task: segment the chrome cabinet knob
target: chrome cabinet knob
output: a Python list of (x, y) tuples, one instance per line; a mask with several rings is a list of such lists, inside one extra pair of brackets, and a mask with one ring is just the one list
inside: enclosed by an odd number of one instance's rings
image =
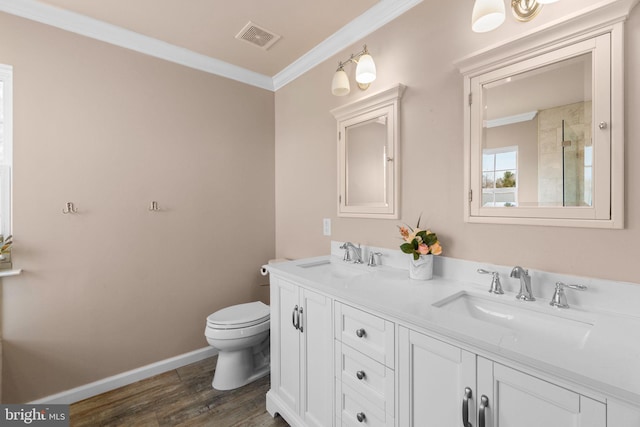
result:
[(366, 375), (365, 372), (360, 370), (356, 372), (356, 376), (359, 380), (363, 380), (364, 379)]
[(366, 417), (364, 413), (362, 412), (358, 412), (356, 416), (357, 420), (361, 423), (365, 421)]
[(356, 332), (357, 337), (362, 338), (366, 335), (366, 333), (365, 329), (361, 328), (359, 329), (357, 329)]

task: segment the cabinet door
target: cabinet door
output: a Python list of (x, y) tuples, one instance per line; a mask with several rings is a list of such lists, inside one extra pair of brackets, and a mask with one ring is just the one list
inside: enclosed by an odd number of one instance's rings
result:
[(301, 290), (301, 306), (303, 310), (300, 335), (303, 343), (301, 388), (303, 392), (301, 398), (302, 416), (308, 426), (324, 427), (333, 425), (333, 369), (332, 300), (319, 294), (306, 290)]
[(294, 309), (299, 306), (299, 287), (291, 283), (280, 279), (272, 280), (271, 292), (271, 388), (279, 398), (293, 413), (298, 414), (300, 410), (299, 402), (300, 386), (300, 333), (295, 327), (292, 319), (295, 314)]
[[(490, 399), (486, 411), (485, 426), (552, 427), (606, 427), (606, 405), (567, 389), (505, 366), (480, 358), (478, 362), (478, 387), (480, 395), (485, 395)], [(493, 370), (492, 374), (488, 373), (489, 370)]]
[(630, 405), (610, 399), (607, 399), (607, 427), (619, 427), (640, 426), (640, 407)]
[[(398, 383), (399, 407), (398, 420), (400, 426), (423, 427), (462, 426), (463, 410), (467, 410), (469, 422), (475, 425), (475, 374), (475, 355), (456, 347), (400, 326), (399, 333), (399, 344)], [(464, 405), (465, 388), (471, 389), (471, 396)]]

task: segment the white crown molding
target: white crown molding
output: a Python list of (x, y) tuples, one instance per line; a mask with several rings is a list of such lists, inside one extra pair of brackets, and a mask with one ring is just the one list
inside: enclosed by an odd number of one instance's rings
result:
[(346, 47), (356, 42), (422, 2), (424, 0), (382, 0), (374, 6), (329, 37), (311, 50), (278, 73), (273, 78), (274, 90), (278, 90), (287, 84), (329, 58), (335, 55)]
[(191, 51), (187, 49), (76, 13), (32, 0), (0, 0), (0, 11), (38, 22), (151, 56), (209, 73), (217, 75), (268, 90), (274, 91), (284, 86), (320, 63), (394, 19), (423, 0), (382, 0), (373, 7), (355, 19), (273, 77), (251, 71), (217, 59)]
[(536, 117), (539, 111), (535, 111), (527, 112), (520, 114), (508, 116), (490, 120), (484, 120), (483, 124), (485, 128), (490, 128), (519, 123), (525, 121), (529, 121)]
[(98, 40), (165, 60), (258, 87), (273, 91), (273, 82), (272, 78), (220, 60), (204, 55), (110, 24), (73, 12), (61, 9), (33, 0), (0, 0), (0, 11), (25, 18)]

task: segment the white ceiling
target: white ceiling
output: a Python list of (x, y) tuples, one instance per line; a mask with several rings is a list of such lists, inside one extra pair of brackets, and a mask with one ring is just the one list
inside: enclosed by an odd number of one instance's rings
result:
[[(276, 90), (314, 66), (354, 43), (422, 1), (418, 0), (324, 0), (319, 1), (291, 0), (242, 0), (238, 1), (208, 0), (108, 0), (97, 1), (77, 0), (0, 0), (0, 10), (80, 34), (270, 90)], [(266, 51), (235, 37), (249, 21), (280, 36), (280, 40)]]

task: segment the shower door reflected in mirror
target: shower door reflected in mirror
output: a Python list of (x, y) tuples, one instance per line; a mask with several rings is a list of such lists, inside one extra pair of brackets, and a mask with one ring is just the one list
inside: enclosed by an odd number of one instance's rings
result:
[(571, 207), (592, 206), (593, 143), (591, 135), (592, 123), (592, 53), (585, 54), (491, 82), (483, 85), (484, 114), (482, 135), (483, 147), (482, 185), (483, 207)]

